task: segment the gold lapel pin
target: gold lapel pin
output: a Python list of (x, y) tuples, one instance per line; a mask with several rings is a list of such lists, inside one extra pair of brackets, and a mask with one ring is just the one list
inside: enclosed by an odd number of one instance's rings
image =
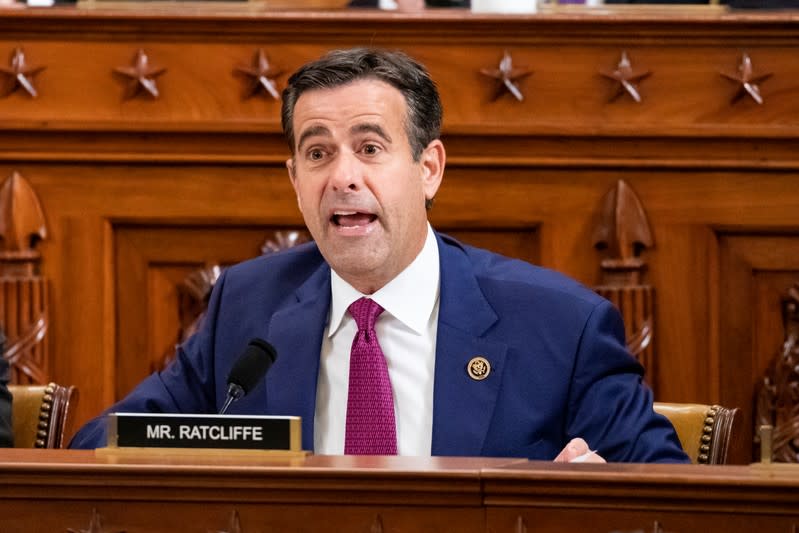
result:
[(484, 357), (480, 356), (476, 356), (471, 359), (467, 365), (467, 372), (470, 378), (477, 381), (483, 380), (488, 377), (491, 371), (491, 366), (488, 360)]

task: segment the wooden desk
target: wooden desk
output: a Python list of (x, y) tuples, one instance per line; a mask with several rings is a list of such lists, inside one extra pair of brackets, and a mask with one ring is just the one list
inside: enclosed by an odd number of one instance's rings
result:
[(760, 466), (723, 466), (624, 464), (604, 465), (565, 465), (531, 462), (481, 470), (486, 510), (487, 531), (494, 533), (525, 531), (547, 533), (575, 532), (702, 533), (796, 533), (799, 522), (799, 467), (784, 465), (768, 468)]
[(792, 469), (766, 470), (762, 468), (653, 465), (563, 465), (508, 459), (460, 458), (398, 458), (310, 457), (293, 465), (250, 457), (228, 458), (222, 455), (186, 457), (166, 456), (97, 456), (91, 451), (45, 450), (3, 450), (0, 454), (0, 530), (4, 533), (27, 533), (89, 530), (93, 510), (101, 517), (103, 527), (91, 533), (126, 531), (132, 533), (235, 531), (230, 519), (238, 515), (241, 533), (340, 532), (561, 532), (653, 531), (654, 521), (673, 533), (706, 532), (792, 533), (799, 522), (799, 471)]
[(507, 464), (507, 460), (465, 459), (431, 459), (311, 457), (295, 466), (269, 460), (230, 458), (217, 455), (202, 458), (154, 457), (96, 457), (93, 451), (53, 451), (5, 450), (0, 453), (0, 530), (4, 533), (59, 532), (68, 527), (78, 530), (87, 528), (94, 508), (103, 517), (104, 532), (199, 532), (226, 530), (232, 513), (238, 512), (243, 532), (329, 531), (334, 532), (378, 531), (477, 532), (484, 531), (480, 468)]

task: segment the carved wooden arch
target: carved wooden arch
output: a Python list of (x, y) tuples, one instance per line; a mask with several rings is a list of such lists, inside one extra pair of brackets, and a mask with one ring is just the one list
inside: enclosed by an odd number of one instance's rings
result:
[(601, 261), (601, 284), (594, 289), (601, 295), (615, 304), (623, 316), (628, 347), (631, 352), (645, 367), (647, 379), (654, 391), (657, 368), (652, 341), (654, 332), (654, 288), (641, 282), (647, 265), (640, 256), (645, 249), (653, 247), (654, 241), (646, 213), (640, 200), (631, 187), (622, 179), (603, 197), (598, 223), (593, 234), (593, 246), (605, 255)]

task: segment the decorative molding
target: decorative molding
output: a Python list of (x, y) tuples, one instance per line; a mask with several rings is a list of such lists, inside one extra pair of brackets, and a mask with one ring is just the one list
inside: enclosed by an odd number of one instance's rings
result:
[(642, 103), (642, 98), (639, 91), (638, 84), (653, 74), (648, 70), (635, 72), (625, 50), (623, 51), (619, 62), (615, 70), (611, 71), (600, 71), (601, 75), (618, 83), (616, 90), (609, 100), (609, 102), (613, 102), (626, 93), (637, 103)]
[(772, 77), (773, 73), (770, 72), (762, 74), (755, 75), (751, 58), (747, 53), (743, 53), (736, 74), (732, 74), (720, 72), (721, 76), (738, 84), (738, 90), (731, 100), (730, 104), (734, 104), (748, 94), (757, 104), (762, 105), (764, 101), (758, 84)]
[(660, 523), (656, 520), (655, 520), (652, 527), (651, 532), (645, 529), (638, 529), (631, 531), (626, 531), (628, 532), (623, 531), (615, 530), (609, 533), (673, 533), (668, 531), (664, 530)]
[(23, 89), (31, 98), (38, 98), (38, 93), (34, 84), (33, 77), (46, 68), (45, 66), (29, 66), (26, 62), (26, 57), (23, 50), (18, 46), (14, 51), (9, 62), (9, 67), (4, 67), (0, 66), (0, 74), (2, 74), (7, 78), (6, 85), (0, 97), (7, 97), (18, 89)]
[(240, 522), (240, 518), (237, 510), (233, 510), (231, 514), (228, 524), (227, 528), (224, 530), (209, 531), (208, 533), (243, 533)]
[(497, 81), (495, 93), (490, 100), (495, 101), (507, 92), (511, 94), (517, 101), (521, 102), (524, 100), (524, 96), (518, 84), (523, 79), (534, 73), (526, 67), (514, 67), (513, 63), (513, 59), (509, 52), (506, 50), (497, 68), (484, 68), (480, 69), (480, 73)]
[[(87, 530), (82, 529), (76, 530), (71, 528), (67, 528), (67, 533), (110, 533), (105, 530), (102, 525), (102, 519), (101, 515), (97, 512), (96, 508), (93, 508), (88, 528)], [(119, 531), (115, 533), (126, 533), (123, 531)]]
[(133, 98), (143, 90), (154, 99), (159, 98), (159, 91), (157, 85), (156, 78), (165, 73), (167, 69), (164, 67), (151, 67), (148, 55), (142, 49), (138, 49), (130, 66), (120, 67), (116, 67), (112, 70), (128, 79), (128, 83), (124, 97), (125, 100)]
[(758, 429), (765, 424), (773, 427), (772, 438), (772, 460), (776, 462), (791, 463), (799, 463), (799, 392), (799, 327), (799, 282), (789, 288), (781, 303), (785, 339), (779, 353), (772, 362), (769, 369), (757, 388), (756, 403), (755, 444), (760, 444)]
[(641, 201), (629, 185), (623, 180), (619, 180), (613, 188), (604, 196), (598, 222), (592, 238), (594, 247), (606, 255), (601, 261), (602, 276), (601, 283), (595, 290), (618, 307), (624, 320), (629, 350), (645, 367), (650, 385), (655, 389), (656, 379), (656, 365), (652, 343), (654, 327), (654, 288), (641, 282), (647, 265), (640, 256), (645, 249), (653, 247), (654, 241), (647, 216)]
[(7, 344), (5, 356), (11, 367), (11, 383), (25, 383), (43, 384), (47, 382), (47, 358), (45, 338), (49, 323), (47, 290), (45, 281), (39, 274), (40, 253), (35, 248), (39, 242), (47, 237), (44, 215), (38, 197), (28, 182), (16, 172), (0, 186), (0, 292), (6, 301), (0, 308), (0, 325), (5, 330)]
[(280, 100), (281, 96), (277, 86), (276, 78), (284, 72), (283, 68), (276, 67), (271, 64), (268, 56), (261, 47), (259, 48), (254, 56), (251, 67), (236, 67), (235, 72), (245, 75), (250, 78), (250, 86), (244, 96), (245, 100), (264, 92), (270, 95), (275, 100)]
[(38, 197), (28, 182), (19, 173), (14, 172), (4, 183), (0, 190), (0, 261), (8, 262), (15, 260), (26, 262), (40, 258), (40, 254), (35, 248), (39, 241), (47, 238), (47, 231), (43, 212)]

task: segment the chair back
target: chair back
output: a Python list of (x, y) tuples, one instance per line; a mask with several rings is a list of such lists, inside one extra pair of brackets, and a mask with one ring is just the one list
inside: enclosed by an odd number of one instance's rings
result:
[(69, 427), (70, 416), (77, 401), (77, 392), (74, 386), (66, 387), (53, 383), (46, 385), (8, 385), (13, 398), (12, 411), (12, 419), (15, 448), (63, 448), (65, 433)]
[(741, 417), (738, 408), (732, 409), (716, 405), (654, 402), (654, 410), (668, 419), (674, 427), (685, 452), (695, 464), (725, 464), (733, 462), (745, 462), (741, 456), (742, 446)]

